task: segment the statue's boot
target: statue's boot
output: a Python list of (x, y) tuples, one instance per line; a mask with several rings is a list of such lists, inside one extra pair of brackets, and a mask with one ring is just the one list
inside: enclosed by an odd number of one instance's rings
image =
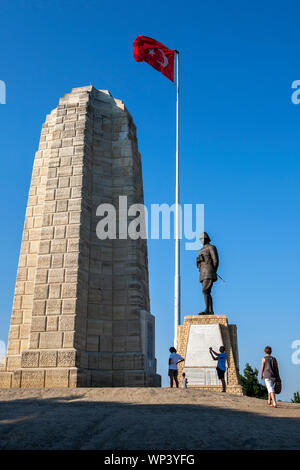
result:
[(209, 302), (209, 294), (204, 294), (205, 307), (205, 311), (199, 313), (199, 315), (208, 315), (210, 314), (209, 307), (210, 303)]

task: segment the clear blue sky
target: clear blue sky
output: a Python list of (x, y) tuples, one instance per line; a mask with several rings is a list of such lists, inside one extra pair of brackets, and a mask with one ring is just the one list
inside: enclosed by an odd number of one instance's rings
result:
[[(149, 36), (181, 52), (181, 203), (205, 203), (205, 227), (220, 252), (220, 273), (228, 282), (214, 285), (215, 312), (228, 315), (229, 321), (237, 324), (241, 370), (247, 362), (259, 368), (264, 345), (271, 344), (278, 359), (283, 381), (282, 399), (290, 399), (293, 392), (300, 389), (300, 365), (293, 365), (291, 343), (300, 337), (299, 259), (300, 107), (291, 103), (291, 83), (300, 77), (299, 54), (299, 3), (275, 1), (166, 1), (162, 2), (74, 0), (14, 1), (2, 0), (0, 20), (1, 52), (0, 78), (7, 85), (7, 105), (0, 105), (1, 199), (0, 339), (7, 339), (22, 230), (33, 161), (45, 115), (58, 104), (58, 99), (74, 87), (92, 84), (97, 88), (110, 90), (114, 96), (123, 100), (131, 113), (138, 128), (139, 147), (142, 154), (145, 203), (174, 203), (175, 159), (175, 87), (164, 77), (146, 64), (135, 62), (132, 56), (132, 42), (139, 35)], [(156, 317), (156, 346), (159, 372), (167, 384), (167, 358), (173, 335), (173, 303), (174, 241), (149, 241), (151, 310)], [(182, 314), (197, 314), (203, 305), (195, 262), (196, 252), (182, 250)]]

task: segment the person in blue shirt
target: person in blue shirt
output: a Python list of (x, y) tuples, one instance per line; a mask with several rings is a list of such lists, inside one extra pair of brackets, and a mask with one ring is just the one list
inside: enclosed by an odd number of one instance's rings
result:
[(226, 373), (226, 358), (227, 358), (224, 345), (219, 348), (219, 353), (216, 353), (210, 346), (209, 351), (213, 359), (219, 361), (217, 362), (217, 366), (216, 368), (219, 380), (221, 380), (222, 386), (222, 392), (226, 392), (225, 371)]

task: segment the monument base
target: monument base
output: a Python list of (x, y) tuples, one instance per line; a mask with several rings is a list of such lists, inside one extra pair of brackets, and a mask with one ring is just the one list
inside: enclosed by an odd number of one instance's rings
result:
[(193, 315), (191, 316), (185, 316), (183, 325), (178, 325), (177, 336), (177, 352), (186, 359), (183, 363), (178, 364), (179, 378), (184, 371), (188, 380), (188, 388), (198, 388), (204, 390), (222, 391), (222, 387), (221, 382), (218, 378), (216, 370), (217, 361), (213, 360), (209, 352), (209, 347), (212, 347), (214, 351), (218, 352), (221, 345), (225, 346), (227, 357), (227, 369), (225, 377), (227, 393), (243, 395), (243, 390), (240, 383), (237, 338), (237, 330), (236, 325), (229, 324), (226, 315)]
[(21, 369), (9, 372), (0, 371), (0, 388), (64, 388), (93, 387), (161, 387), (161, 376), (157, 374), (148, 374), (143, 371), (105, 371), (82, 369), (74, 367), (70, 368), (59, 368), (55, 368), (39, 369), (35, 368)]
[[(0, 365), (0, 388), (62, 388), (91, 387), (161, 387), (161, 376), (156, 373), (155, 344), (155, 331), (154, 316), (144, 310), (139, 311), (140, 322), (135, 325), (136, 329), (133, 333), (139, 333), (141, 339), (139, 343), (136, 342), (136, 335), (128, 336), (129, 340), (125, 335), (121, 336), (114, 343), (112, 336), (104, 335), (100, 337), (95, 335), (96, 347), (89, 347), (89, 351), (79, 349), (79, 347), (59, 348), (49, 348), (55, 345), (49, 341), (46, 345), (48, 348), (35, 348), (31, 347), (18, 354), (7, 354)], [(100, 347), (99, 342), (103, 338), (104, 351), (99, 351)], [(138, 346), (140, 351), (134, 351)]]

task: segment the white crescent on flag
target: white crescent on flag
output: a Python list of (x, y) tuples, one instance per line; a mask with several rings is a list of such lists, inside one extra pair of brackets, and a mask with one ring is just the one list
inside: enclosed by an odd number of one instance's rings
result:
[(161, 49), (158, 49), (161, 53), (163, 57), (164, 62), (163, 60), (163, 62), (157, 61), (161, 66), (162, 64), (163, 69), (164, 68), (168, 65), (169, 62), (168, 59), (164, 53)]

